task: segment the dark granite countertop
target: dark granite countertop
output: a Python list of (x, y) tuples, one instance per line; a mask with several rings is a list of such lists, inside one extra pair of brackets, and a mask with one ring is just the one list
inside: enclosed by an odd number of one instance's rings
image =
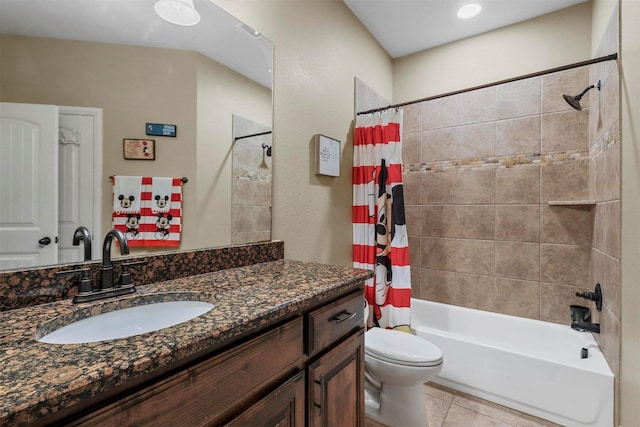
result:
[[(340, 293), (372, 276), (372, 272), (339, 266), (280, 260), (140, 286), (136, 294), (120, 298), (74, 305), (68, 300), (13, 310), (0, 313), (0, 424), (27, 424), (62, 408), (70, 406), (206, 350), (219, 347), (266, 325), (274, 323)], [(132, 305), (156, 301), (194, 299), (214, 303), (214, 308), (200, 317), (172, 327), (133, 337), (95, 343), (62, 345), (41, 343), (35, 340), (50, 331), (82, 317)]]

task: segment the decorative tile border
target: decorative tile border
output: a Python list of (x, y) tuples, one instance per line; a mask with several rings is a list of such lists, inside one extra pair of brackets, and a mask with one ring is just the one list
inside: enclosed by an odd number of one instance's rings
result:
[(590, 155), (593, 160), (607, 150), (620, 139), (619, 130), (619, 121), (615, 121), (617, 122), (609, 128), (590, 149)]
[(560, 152), (538, 153), (522, 155), (499, 156), (436, 161), (423, 163), (403, 164), (403, 173), (420, 172), (420, 173), (435, 172), (443, 172), (459, 170), (478, 170), (490, 168), (509, 168), (519, 166), (543, 166), (560, 165), (578, 161), (589, 161), (590, 157), (589, 149), (582, 149), (578, 150), (571, 150)]

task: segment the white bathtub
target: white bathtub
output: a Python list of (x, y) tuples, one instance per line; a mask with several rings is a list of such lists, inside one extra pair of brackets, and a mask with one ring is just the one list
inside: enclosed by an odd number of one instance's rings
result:
[[(568, 326), (420, 300), (412, 299), (412, 326), (418, 335), (440, 347), (444, 354), (444, 367), (434, 382), (566, 426), (582, 426), (609, 427), (613, 425), (613, 407), (614, 377), (591, 333), (574, 331)], [(581, 359), (581, 348), (588, 348), (589, 358)]]

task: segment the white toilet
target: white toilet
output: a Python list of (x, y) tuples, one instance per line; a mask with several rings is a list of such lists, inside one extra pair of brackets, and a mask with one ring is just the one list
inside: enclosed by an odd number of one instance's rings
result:
[[(434, 378), (440, 371), (443, 365), (443, 353), (438, 347), (426, 340), (410, 333), (380, 328), (371, 328), (365, 335), (365, 412), (367, 417), (391, 427), (428, 427), (425, 398), (423, 384)], [(368, 306), (365, 306), (365, 320), (369, 314)]]

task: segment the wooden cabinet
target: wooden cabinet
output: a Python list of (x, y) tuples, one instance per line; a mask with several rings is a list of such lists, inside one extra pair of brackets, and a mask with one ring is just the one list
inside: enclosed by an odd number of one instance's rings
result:
[(312, 360), (308, 367), (308, 426), (313, 427), (351, 426), (349, 427), (364, 426), (364, 299), (361, 291), (357, 291), (308, 314), (308, 348), (311, 355), (321, 354)]
[(353, 426), (364, 426), (364, 332), (361, 330), (310, 365), (308, 370), (309, 382), (308, 410), (310, 427)]
[(305, 424), (305, 379), (304, 370), (289, 380), (284, 384), (227, 424), (228, 427), (303, 427)]
[(362, 286), (349, 293), (304, 312), (294, 314), (289, 319), (206, 359), (184, 366), (173, 373), (149, 381), (145, 384), (87, 408), (69, 417), (54, 422), (66, 425), (92, 425), (120, 427), (127, 425), (147, 426), (168, 425), (174, 426), (297, 427), (305, 426), (350, 427), (364, 427), (364, 343)]

